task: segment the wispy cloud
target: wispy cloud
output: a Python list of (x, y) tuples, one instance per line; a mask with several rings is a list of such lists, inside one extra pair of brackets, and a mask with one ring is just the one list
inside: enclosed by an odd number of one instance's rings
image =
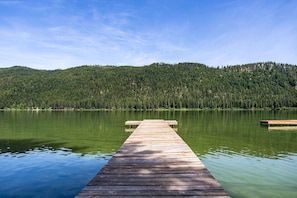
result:
[[(85, 64), (118, 65), (145, 65), (154, 62), (165, 62), (172, 63), (189, 61), (194, 62), (199, 62), (214, 66), (237, 64), (260, 61), (268, 61), (285, 62), (297, 64), (297, 38), (296, 33), (297, 25), (294, 21), (297, 17), (297, 3), (293, 1), (264, 1), (266, 0), (244, 2), (235, 0), (231, 1), (198, 2), (170, 1), (139, 1), (135, 2), (127, 1), (114, 2), (110, 1), (76, 1), (56, 0), (48, 2), (26, 1), (0, 1), (0, 60), (0, 67), (6, 67), (14, 65), (26, 65), (32, 67), (46, 69), (65, 68)], [(157, 6), (165, 2), (167, 6)]]
[(0, 5), (9, 6), (22, 3), (20, 0), (1, 0), (0, 3)]

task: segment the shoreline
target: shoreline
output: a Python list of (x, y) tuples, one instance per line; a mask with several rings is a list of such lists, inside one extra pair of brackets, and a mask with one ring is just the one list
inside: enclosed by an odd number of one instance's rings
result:
[(42, 108), (25, 108), (27, 109), (10, 108), (0, 109), (0, 112), (17, 112), (15, 111), (31, 112), (72, 112), (76, 111), (81, 112), (86, 111), (84, 112), (99, 111), (122, 111), (133, 112), (131, 111), (138, 112), (146, 112), (153, 111), (157, 112), (168, 111), (296, 111), (297, 107), (284, 107), (282, 108), (254, 108), (250, 109), (232, 108), (228, 108), (224, 109), (220, 108), (205, 108), (201, 109), (197, 108), (171, 108), (165, 109), (167, 108), (149, 109), (118, 109), (114, 108), (110, 109), (80, 109), (70, 108), (58, 109), (46, 108), (48, 109)]

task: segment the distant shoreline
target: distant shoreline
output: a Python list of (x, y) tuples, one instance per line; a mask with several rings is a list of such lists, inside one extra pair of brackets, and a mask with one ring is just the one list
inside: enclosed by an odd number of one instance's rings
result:
[(218, 108), (205, 108), (201, 109), (195, 108), (175, 108), (167, 109), (163, 108), (155, 109), (77, 109), (73, 108), (57, 109), (42, 109), (36, 108), (32, 109), (30, 108), (24, 109), (10, 108), (0, 109), (0, 111), (5, 112), (23, 111), (24, 112), (81, 112), (86, 111), (84, 112), (99, 111), (111, 111), (109, 112), (114, 111), (141, 112), (147, 112), (152, 111), (156, 112), (169, 111), (297, 111), (297, 107), (285, 107), (281, 108), (274, 108), (276, 109), (268, 108), (261, 108), (263, 109), (257, 108), (250, 109), (230, 108), (224, 108), (226, 109)]

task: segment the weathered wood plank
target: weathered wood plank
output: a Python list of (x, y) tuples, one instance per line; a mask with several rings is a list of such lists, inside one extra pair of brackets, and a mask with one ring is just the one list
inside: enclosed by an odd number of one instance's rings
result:
[[(225, 195), (227, 194), (221, 192), (221, 189), (209, 189), (205, 188), (202, 190), (203, 189), (187, 190), (189, 189), (183, 190), (177, 190), (165, 188), (152, 191), (151, 189), (135, 189), (131, 190), (129, 187), (125, 190), (121, 190), (113, 189), (113, 188), (109, 190), (86, 190), (81, 193), (77, 196), (77, 198), (84, 197), (102, 197), (111, 196), (113, 197), (118, 196), (122, 197), (125, 196), (129, 197), (133, 196), (141, 196), (141, 197), (145, 196), (156, 197), (160, 196), (177, 197), (191, 196), (196, 197), (229, 197)], [(98, 191), (100, 191), (100, 194), (98, 194)]]
[(228, 195), (203, 164), (188, 146), (174, 131), (169, 125), (175, 122), (166, 122), (163, 120), (144, 120), (139, 123), (133, 122), (139, 125), (116, 153), (101, 170), (77, 196), (77, 198), (94, 197), (131, 197), (144, 197), (142, 196), (156, 197), (160, 196), (165, 197), (179, 196), (206, 197), (212, 196), (217, 197), (229, 197)]

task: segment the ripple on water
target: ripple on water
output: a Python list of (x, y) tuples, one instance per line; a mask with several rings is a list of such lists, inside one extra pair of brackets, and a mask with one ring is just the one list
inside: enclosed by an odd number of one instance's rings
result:
[[(111, 156), (97, 155), (86, 155), (72, 154), (70, 149), (65, 149), (53, 151), (49, 149), (34, 149), (25, 153), (0, 155), (0, 161), (1, 165), (0, 174), (0, 184), (1, 182), (0, 191), (1, 197), (17, 197), (23, 195), (20, 197), (74, 197), (87, 183), (104, 165)], [(26, 189), (33, 189), (29, 191)]]

